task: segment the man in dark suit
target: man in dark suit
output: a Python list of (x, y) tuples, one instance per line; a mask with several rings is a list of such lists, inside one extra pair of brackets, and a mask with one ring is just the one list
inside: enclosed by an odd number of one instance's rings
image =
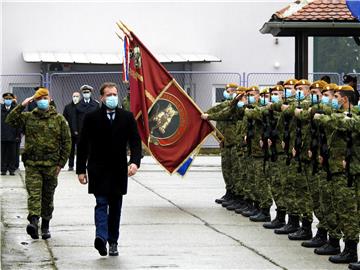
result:
[(80, 91), (83, 97), (77, 105), (76, 108), (76, 121), (77, 129), (80, 135), (82, 129), (84, 118), (86, 114), (97, 110), (99, 107), (99, 102), (91, 97), (93, 89), (94, 88), (88, 85), (84, 85), (80, 87)]
[(63, 115), (67, 121), (69, 125), (71, 133), (71, 138), (72, 142), (68, 165), (69, 166), (68, 170), (73, 172), (74, 167), (74, 163), (75, 151), (79, 133), (77, 127), (76, 120), (77, 122), (76, 115), (76, 105), (79, 103), (80, 99), (80, 93), (76, 91), (75, 91), (72, 96), (72, 102), (66, 105), (64, 109)]
[[(96, 199), (95, 215), (96, 235), (94, 245), (102, 257), (106, 256), (107, 252), (106, 243), (109, 242), (109, 256), (118, 256), (117, 243), (119, 236), (119, 230), (122, 202), (122, 198), (127, 192), (128, 176), (133, 176), (137, 171), (140, 165), (141, 157), (141, 141), (138, 132), (135, 120), (131, 112), (118, 108), (118, 92), (117, 85), (113, 83), (105, 83), (100, 87), (100, 92), (102, 104), (101, 108), (96, 111), (86, 114), (84, 121), (83, 127), (78, 144), (77, 155), (76, 173), (81, 184), (85, 184), (89, 183), (88, 190), (90, 194), (94, 194)], [(127, 145), (129, 145), (130, 151), (130, 162), (127, 161)]]

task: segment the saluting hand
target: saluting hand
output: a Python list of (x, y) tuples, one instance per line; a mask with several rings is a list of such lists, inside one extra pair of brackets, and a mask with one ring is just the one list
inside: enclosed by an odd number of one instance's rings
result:
[(79, 174), (78, 177), (79, 182), (84, 185), (88, 183), (87, 176), (86, 174)]
[(128, 176), (132, 176), (135, 175), (138, 169), (137, 165), (132, 163), (132, 165), (131, 163), (128, 167)]
[(22, 102), (22, 106), (26, 106), (35, 98), (32, 96), (27, 98)]

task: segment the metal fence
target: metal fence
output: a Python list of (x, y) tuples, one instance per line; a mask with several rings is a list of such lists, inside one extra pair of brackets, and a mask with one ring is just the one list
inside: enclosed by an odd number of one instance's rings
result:
[[(116, 82), (119, 86), (119, 96), (120, 100), (126, 95), (127, 91), (126, 85), (122, 81), (122, 72), (92, 72), (74, 73), (52, 73), (49, 77), (49, 87), (50, 93), (56, 104), (59, 112), (62, 112), (65, 105), (71, 102), (72, 93), (79, 90), (80, 87), (85, 84), (91, 85), (95, 89), (99, 89), (102, 83), (107, 81)], [(177, 81), (203, 110), (205, 110), (212, 106), (215, 102), (213, 94), (217, 86), (222, 87), (229, 82), (234, 82), (240, 84), (241, 80), (241, 75), (237, 73), (213, 72), (177, 72), (170, 72)], [(93, 96), (95, 99), (99, 99), (99, 91), (94, 91)]]
[[(285, 81), (291, 78), (294, 78), (294, 73), (248, 73), (246, 77), (246, 86), (250, 86), (255, 85), (262, 87), (272, 86), (276, 84), (277, 82), (281, 81)], [(330, 77), (331, 81), (332, 82), (338, 84), (342, 83), (341, 75), (338, 73), (328, 72), (324, 73), (323, 72), (319, 73), (309, 73), (308, 80), (313, 81), (320, 80), (322, 77), (326, 75)]]

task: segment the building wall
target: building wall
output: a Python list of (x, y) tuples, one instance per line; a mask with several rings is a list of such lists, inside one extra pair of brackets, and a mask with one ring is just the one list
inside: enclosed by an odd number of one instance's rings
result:
[[(120, 52), (121, 45), (114, 33), (116, 29), (115, 22), (120, 19), (128, 24), (149, 48), (152, 52), (165, 53), (206, 53), (214, 55), (222, 59), (222, 63), (198, 64), (193, 64), (193, 70), (251, 72), (292, 72), (294, 68), (294, 38), (279, 38), (279, 45), (275, 45), (275, 38), (270, 35), (262, 35), (259, 31), (264, 22), (268, 20), (273, 12), (283, 7), (290, 1), (274, 2), (231, 2), (207, 3), (201, 2), (167, 3), (161, 2), (155, 3), (147, 1), (140, 3), (114, 3), (106, 2), (102, 3), (70, 2), (57, 3), (7, 2), (3, 3), (2, 18), (3, 24), (2, 73), (13, 73), (36, 72), (40, 70), (40, 64), (24, 63), (22, 56), (22, 51), (60, 51), (83, 52)], [(273, 66), (276, 62), (280, 65), (278, 69)]]

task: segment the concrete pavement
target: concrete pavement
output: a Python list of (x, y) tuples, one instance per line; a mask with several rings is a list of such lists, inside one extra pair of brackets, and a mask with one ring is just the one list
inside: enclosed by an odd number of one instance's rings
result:
[(223, 194), (224, 187), (220, 169), (220, 157), (197, 157), (191, 170), (185, 178), (167, 175), (150, 157), (145, 157), (141, 168), (137, 175), (129, 180), (128, 194), (124, 198), (120, 235), (119, 257), (100, 257), (93, 247), (95, 229), (93, 217), (94, 197), (87, 194), (87, 186), (80, 185), (74, 172), (61, 171), (56, 192), (54, 217), (51, 223), (52, 238), (47, 241), (31, 239), (25, 232), (27, 221), (26, 201), (27, 197), (23, 182), (24, 170), (15, 176), (1, 176), (1, 269), (146, 269), (150, 268), (171, 269), (347, 269), (347, 265), (335, 265), (329, 262), (327, 256), (321, 257), (314, 254), (312, 249), (301, 248), (300, 242), (289, 241), (286, 236), (275, 235), (272, 231), (263, 229), (262, 224), (251, 222), (242, 216), (229, 211), (214, 203), (214, 199)]

